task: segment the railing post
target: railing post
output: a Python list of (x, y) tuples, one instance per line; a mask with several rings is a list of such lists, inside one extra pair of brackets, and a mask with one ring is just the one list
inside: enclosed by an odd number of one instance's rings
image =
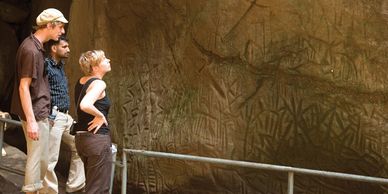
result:
[[(2, 159), (3, 151), (3, 146), (4, 136), (4, 132), (7, 126), (7, 124), (4, 120), (2, 123), (2, 126), (0, 128), (0, 149), (2, 152), (0, 156), (0, 160)], [(6, 116), (6, 113), (0, 111), (0, 118), (4, 118), (5, 120)]]
[(0, 156), (0, 160), (2, 159), (3, 149), (3, 139), (4, 131), (6, 127), (6, 123), (4, 121), (2, 127), (0, 127), (0, 149), (2, 152)]
[(116, 162), (117, 146), (114, 144), (113, 143), (111, 147), (112, 155), (112, 170), (111, 174), (110, 187), (109, 193), (112, 194), (113, 184), (115, 169)]
[(122, 189), (121, 194), (126, 194), (127, 178), (127, 161), (126, 154), (127, 154), (123, 148), (123, 152), (122, 159), (123, 157), (122, 166), (123, 164), (122, 169), (122, 183), (121, 187)]
[(294, 173), (290, 171), (289, 173), (288, 171), (288, 192), (286, 193), (290, 194), (293, 194), (294, 180)]

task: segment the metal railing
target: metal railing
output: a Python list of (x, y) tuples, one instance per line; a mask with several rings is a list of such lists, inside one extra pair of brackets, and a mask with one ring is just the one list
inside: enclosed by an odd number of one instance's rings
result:
[[(316, 170), (301, 168), (286, 166), (268, 164), (224, 159), (207, 157), (188, 155), (171, 153), (151, 151), (131, 149), (123, 148), (122, 159), (122, 163), (116, 161), (116, 154), (117, 150), (115, 146), (112, 146), (113, 167), (111, 177), (110, 194), (112, 191), (115, 165), (116, 166), (122, 167), (121, 194), (126, 194), (127, 180), (127, 154), (148, 156), (151, 157), (155, 157), (175, 159), (193, 161), (234, 166), (240, 167), (251, 168), (275, 171), (285, 172), (289, 173), (288, 174), (287, 194), (293, 194), (294, 186), (294, 173), (302, 174), (333, 178), (356, 181), (368, 182), (373, 183), (388, 184), (388, 178), (375, 177), (336, 172)], [(0, 130), (0, 149), (2, 148), (3, 142), (3, 135), (6, 123), (15, 124), (13, 125), (21, 126), (21, 122), (10, 119), (2, 118), (0, 116), (0, 122), (3, 122), (3, 126)]]
[(335, 172), (316, 170), (286, 166), (258, 163), (232, 160), (216, 158), (197, 156), (170, 153), (150, 151), (143, 150), (127, 149), (123, 149), (122, 158), (122, 189), (121, 194), (126, 194), (127, 170), (127, 154), (140, 155), (152, 157), (157, 157), (175, 159), (202, 162), (242, 167), (259, 169), (286, 172), (288, 173), (288, 185), (287, 194), (293, 194), (294, 186), (294, 173), (325, 177), (341, 179), (357, 181), (376, 183), (384, 184), (388, 184), (388, 179), (386, 178), (375, 177)]
[[(4, 119), (5, 115), (6, 114), (1, 114), (0, 117), (0, 122), (4, 123), (3, 124), (0, 128), (0, 150), (3, 150), (3, 143), (4, 135), (4, 131), (7, 127), (7, 123), (10, 124), (16, 125), (17, 126), (21, 126), (21, 122), (19, 121), (14, 120), (5, 118)], [(0, 160), (2, 157), (2, 155), (0, 155)]]

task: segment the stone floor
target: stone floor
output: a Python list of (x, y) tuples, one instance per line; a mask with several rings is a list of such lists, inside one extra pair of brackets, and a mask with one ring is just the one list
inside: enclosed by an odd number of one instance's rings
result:
[[(0, 194), (17, 194), (22, 193), (21, 190), (23, 184), (24, 178), (24, 171), (26, 159), (26, 155), (22, 152), (16, 148), (11, 146), (4, 143), (3, 146), (7, 154), (0, 159)], [(58, 173), (57, 174), (59, 181), (59, 194), (65, 194), (65, 178)]]

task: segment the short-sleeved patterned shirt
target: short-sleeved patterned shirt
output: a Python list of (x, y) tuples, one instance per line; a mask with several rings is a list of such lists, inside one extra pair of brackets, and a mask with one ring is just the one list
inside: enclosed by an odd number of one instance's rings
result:
[(16, 56), (16, 62), (15, 81), (12, 101), (11, 106), (11, 112), (19, 116), (22, 120), (26, 120), (26, 116), (22, 108), (19, 92), (19, 86), (21, 78), (32, 78), (30, 87), (30, 91), (32, 106), (34, 114), (36, 120), (39, 121), (48, 117), (50, 110), (50, 95), (48, 78), (44, 63), (44, 51), (42, 43), (32, 34), (24, 40), (19, 47)]
[(51, 96), (51, 106), (57, 106), (59, 110), (69, 110), (70, 102), (70, 100), (68, 92), (68, 82), (65, 74), (63, 61), (59, 61), (57, 64), (51, 57), (47, 57), (45, 60), (45, 67), (46, 65), (49, 80)]

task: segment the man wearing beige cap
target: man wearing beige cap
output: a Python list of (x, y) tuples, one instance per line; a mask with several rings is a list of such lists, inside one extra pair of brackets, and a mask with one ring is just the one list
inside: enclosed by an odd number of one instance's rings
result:
[(40, 13), (36, 20), (36, 31), (24, 40), (19, 47), (17, 52), (16, 59), (15, 84), (11, 106), (11, 112), (19, 116), (24, 132), (27, 145), (27, 157), (24, 186), (22, 187), (22, 191), (30, 194), (37, 193), (46, 193), (47, 189), (44, 188), (43, 181), (48, 168), (49, 133), (49, 124), (48, 117), (50, 113), (50, 92), (48, 79), (44, 64), (44, 54), (43, 43), (51, 40), (57, 40), (61, 35), (65, 33), (64, 25), (68, 22), (61, 12), (57, 9), (49, 8)]

